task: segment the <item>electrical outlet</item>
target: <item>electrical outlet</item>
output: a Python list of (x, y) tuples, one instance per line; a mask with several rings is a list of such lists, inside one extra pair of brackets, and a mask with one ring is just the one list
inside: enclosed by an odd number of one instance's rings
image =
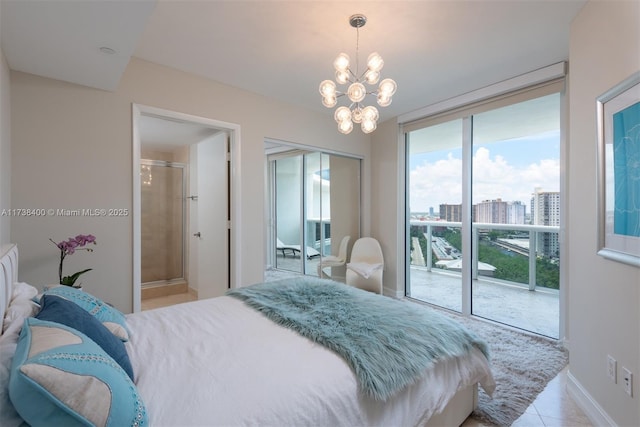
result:
[(622, 369), (622, 373), (623, 383), (624, 389), (627, 394), (632, 397), (633, 381), (633, 375), (631, 371), (624, 367)]
[(611, 355), (607, 355), (607, 375), (611, 381), (615, 384), (617, 383), (616, 373), (617, 371), (617, 361)]

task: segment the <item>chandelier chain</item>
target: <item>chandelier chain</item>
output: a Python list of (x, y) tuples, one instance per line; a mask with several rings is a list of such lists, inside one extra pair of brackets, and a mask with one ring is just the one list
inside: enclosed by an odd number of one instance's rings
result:
[(356, 29), (357, 36), (356, 39), (356, 72), (355, 74), (356, 80), (360, 80), (359, 67), (359, 26), (357, 26)]

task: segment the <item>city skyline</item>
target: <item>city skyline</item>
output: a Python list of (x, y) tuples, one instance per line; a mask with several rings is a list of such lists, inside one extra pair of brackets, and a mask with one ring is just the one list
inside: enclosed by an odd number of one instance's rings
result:
[[(500, 199), (506, 202), (520, 202), (526, 206), (527, 216), (530, 212), (531, 197), (537, 187), (546, 192), (558, 192), (560, 180), (560, 138), (559, 131), (552, 131), (536, 135), (484, 144), (474, 147), (472, 203), (476, 204), (483, 201)], [(462, 150), (459, 148), (416, 154), (410, 156), (410, 212), (428, 212), (431, 207), (437, 212), (440, 204), (460, 204), (462, 199)]]

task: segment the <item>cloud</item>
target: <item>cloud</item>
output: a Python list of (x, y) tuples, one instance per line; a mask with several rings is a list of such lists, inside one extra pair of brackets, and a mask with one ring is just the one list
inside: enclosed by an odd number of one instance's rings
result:
[[(474, 204), (484, 200), (501, 199), (508, 202), (519, 201), (529, 207), (531, 196), (536, 187), (540, 187), (545, 191), (559, 191), (560, 167), (558, 159), (543, 159), (520, 168), (510, 165), (506, 159), (499, 155), (491, 156), (490, 152), (485, 146), (477, 149), (473, 162), (473, 173), (472, 196)], [(438, 212), (439, 204), (460, 204), (462, 200), (462, 159), (449, 152), (446, 158), (432, 162), (425, 161), (410, 171), (410, 206), (412, 212), (427, 212), (431, 206)]]

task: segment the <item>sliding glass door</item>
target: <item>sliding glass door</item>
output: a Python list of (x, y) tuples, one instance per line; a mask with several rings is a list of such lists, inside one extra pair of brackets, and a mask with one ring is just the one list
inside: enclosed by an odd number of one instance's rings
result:
[(473, 117), (473, 160), (472, 205), (474, 210), (472, 231), (475, 259), (472, 292), (472, 312), (476, 315), (558, 339), (560, 257), (558, 236), (560, 219), (560, 93), (549, 95), (478, 114)]
[[(407, 293), (411, 297), (460, 312), (462, 311), (462, 284), (459, 264), (463, 254), (461, 242), (463, 169), (462, 165), (463, 119), (456, 119), (416, 130), (406, 135), (408, 159), (408, 181), (410, 266)], [(440, 274), (431, 274), (436, 269)]]
[(561, 85), (550, 85), (522, 93), (408, 126), (406, 134), (407, 242), (406, 295), (462, 313), (472, 314), (554, 338), (559, 337), (560, 249), (558, 239), (561, 213), (560, 174), (560, 123)]

